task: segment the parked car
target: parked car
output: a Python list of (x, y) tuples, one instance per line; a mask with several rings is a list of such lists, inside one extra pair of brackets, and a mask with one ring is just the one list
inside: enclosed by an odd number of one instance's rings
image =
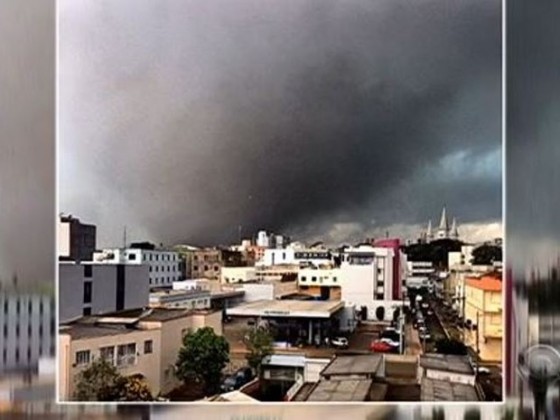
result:
[(240, 388), (244, 385), (251, 381), (254, 377), (252, 370), (248, 367), (244, 367), (237, 370), (232, 374), (225, 378), (221, 385), (221, 390), (224, 392), (228, 392), (236, 390)]
[(397, 348), (400, 347), (400, 343), (397, 341), (392, 340), (389, 338), (382, 338), (378, 341), (385, 343), (394, 348), (397, 347)]
[(373, 341), (370, 346), (370, 350), (374, 352), (385, 353), (391, 352), (393, 349), (390, 345), (384, 342), (380, 341), (376, 340), (378, 341)]
[(340, 348), (348, 348), (349, 343), (348, 342), (347, 338), (343, 337), (336, 337), (331, 340), (331, 344), (335, 347)]
[(482, 366), (480, 368), (479, 366), (477, 370), (478, 374), (478, 375), (483, 376), (490, 375), (491, 371), (487, 368)]

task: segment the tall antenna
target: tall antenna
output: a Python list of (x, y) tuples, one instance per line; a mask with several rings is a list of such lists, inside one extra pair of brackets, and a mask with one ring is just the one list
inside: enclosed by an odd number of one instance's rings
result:
[(125, 224), (124, 228), (123, 237), (123, 249), (126, 249), (127, 245), (127, 228)]
[(242, 227), (240, 224), (238, 227), (238, 234), (239, 244), (241, 244), (242, 240), (241, 238), (243, 237), (241, 235)]

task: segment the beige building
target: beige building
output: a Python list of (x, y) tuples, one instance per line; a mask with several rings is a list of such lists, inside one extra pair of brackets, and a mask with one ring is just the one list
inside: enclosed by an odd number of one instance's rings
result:
[(203, 327), (212, 327), (217, 334), (222, 335), (222, 311), (192, 311), (181, 309), (171, 309), (153, 308), (148, 310), (140, 309), (118, 312), (96, 317), (86, 317), (61, 327), (59, 333), (59, 398), (63, 401), (73, 400), (77, 375), (94, 360), (102, 356), (112, 362), (123, 376), (139, 374), (145, 378), (154, 396), (168, 393), (179, 384), (174, 374), (174, 365), (185, 334)]
[(491, 275), (486, 275), (479, 278), (467, 278), (465, 282), (465, 318), (478, 326), (476, 330), (466, 338), (470, 345), (476, 345), (477, 333), (481, 354), (481, 358), (487, 360), (500, 361), (502, 354), (503, 320), (502, 279)]

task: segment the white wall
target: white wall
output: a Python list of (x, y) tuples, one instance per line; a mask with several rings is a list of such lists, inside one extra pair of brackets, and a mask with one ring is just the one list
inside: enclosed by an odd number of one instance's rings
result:
[(304, 382), (318, 382), (320, 379), (320, 373), (327, 365), (331, 360), (329, 359), (306, 359), (304, 367)]
[(70, 257), (71, 250), (70, 229), (70, 222), (61, 222), (59, 219), (57, 226), (57, 235), (58, 257)]
[(245, 292), (244, 297), (244, 301), (249, 302), (260, 300), (275, 300), (274, 283), (245, 283), (239, 288)]
[(240, 283), (249, 281), (257, 279), (256, 270), (254, 267), (221, 267), (221, 284), (234, 283)]
[(113, 248), (115, 249), (105, 249), (94, 254), (94, 261), (101, 263), (111, 264), (148, 265), (150, 286), (170, 286), (174, 281), (182, 280), (182, 274), (179, 267), (180, 261), (180, 256), (179, 252), (159, 250), (148, 250), (131, 248), (123, 249)]
[(426, 369), (426, 377), (432, 379), (447, 381), (468, 385), (475, 386), (475, 378), (474, 374), (472, 375), (461, 374), (452, 372), (442, 371), (437, 370), (433, 369)]

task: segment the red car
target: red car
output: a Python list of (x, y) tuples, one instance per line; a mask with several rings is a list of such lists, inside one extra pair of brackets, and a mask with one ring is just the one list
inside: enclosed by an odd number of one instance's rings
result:
[(388, 344), (384, 342), (380, 341), (373, 341), (370, 346), (370, 350), (374, 352), (386, 353), (392, 351), (392, 347)]

